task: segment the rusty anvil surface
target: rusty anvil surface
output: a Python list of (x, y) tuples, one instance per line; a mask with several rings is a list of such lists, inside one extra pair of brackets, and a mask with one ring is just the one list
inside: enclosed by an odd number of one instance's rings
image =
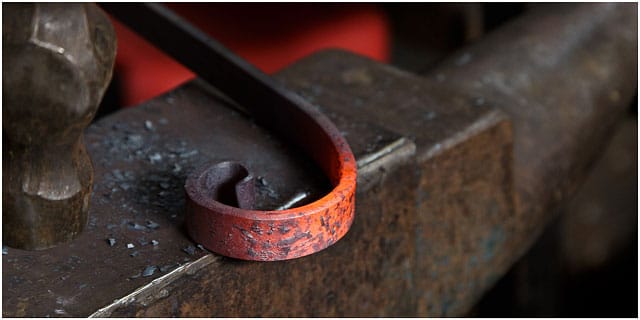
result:
[[(329, 51), (310, 56), (279, 73), (276, 78), (314, 103), (335, 122), (350, 143), (358, 161), (359, 172), (356, 219), (350, 232), (333, 247), (305, 258), (270, 263), (239, 261), (204, 252), (188, 239), (182, 225), (185, 176), (190, 169), (208, 160), (235, 160), (245, 164), (259, 178), (259, 204), (265, 208), (280, 205), (302, 190), (314, 198), (326, 191), (328, 184), (314, 165), (220, 99), (204, 84), (196, 80), (137, 108), (124, 110), (98, 122), (87, 130), (86, 142), (95, 166), (95, 184), (88, 229), (77, 240), (45, 251), (24, 251), (9, 248), (3, 258), (3, 316), (412, 316), (463, 315), (533, 242), (556, 207), (575, 188), (633, 94), (637, 83), (637, 12), (635, 4), (590, 4), (563, 6), (526, 15), (421, 77), (341, 51)], [(117, 240), (113, 247), (107, 243), (108, 237)]]

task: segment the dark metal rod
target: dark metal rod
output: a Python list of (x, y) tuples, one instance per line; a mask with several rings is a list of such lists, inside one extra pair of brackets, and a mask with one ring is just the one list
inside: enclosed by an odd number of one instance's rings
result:
[[(122, 3), (101, 3), (102, 8), (169, 55), (247, 110), (263, 125), (306, 150), (327, 173), (330, 164), (322, 163), (323, 155), (317, 154), (318, 150), (331, 150), (331, 139), (338, 139), (345, 144), (343, 137), (332, 134), (339, 132), (333, 123), (315, 108), (298, 95), (288, 90), (252, 65), (232, 52), (197, 28), (162, 5), (151, 3), (126, 4)], [(302, 136), (307, 132), (318, 132), (320, 131), (327, 133), (333, 137), (313, 134), (311, 139)], [(309, 146), (310, 141), (315, 147)]]

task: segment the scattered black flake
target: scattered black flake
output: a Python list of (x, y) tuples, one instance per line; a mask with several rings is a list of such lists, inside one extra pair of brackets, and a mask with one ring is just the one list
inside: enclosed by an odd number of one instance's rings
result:
[(203, 251), (207, 250), (200, 244), (197, 244), (197, 248), (198, 248)]
[(126, 183), (121, 183), (119, 186), (122, 190), (126, 191), (130, 189), (131, 188), (130, 184)]
[(150, 131), (154, 131), (154, 127), (152, 122), (150, 120), (146, 120), (144, 123), (145, 128)]
[(161, 161), (162, 159), (162, 155), (159, 153), (155, 153), (153, 154), (148, 156), (149, 161), (153, 164), (154, 164)]
[(163, 272), (163, 273), (172, 269), (177, 265), (179, 264), (168, 264), (170, 265), (161, 266), (159, 270), (161, 271), (159, 272)]
[(112, 171), (112, 175), (113, 175), (115, 179), (120, 180), (124, 180), (125, 178), (121, 171), (119, 169), (115, 169)]
[(135, 247), (132, 243), (128, 243), (127, 246), (128, 249), (131, 249)]
[(138, 251), (135, 251), (131, 253), (130, 255), (131, 257), (135, 257), (140, 253)]
[(131, 222), (128, 225), (129, 229), (137, 230), (142, 231), (140, 230), (145, 230), (148, 229), (144, 226), (137, 223)]
[(142, 246), (149, 244), (149, 242), (144, 238), (139, 238), (138, 241), (138, 243)]
[(109, 238), (108, 237), (107, 242), (111, 248), (112, 247), (116, 244), (116, 239), (114, 238)]
[(196, 248), (192, 245), (190, 245), (182, 249), (185, 252), (190, 255), (194, 255), (196, 252)]
[(142, 275), (143, 277), (147, 277), (151, 276), (156, 272), (158, 268), (155, 266), (147, 266), (143, 272)]
[(160, 243), (156, 240), (151, 240), (151, 244), (154, 246), (158, 245)]
[(156, 229), (160, 227), (161, 226), (157, 223), (153, 221), (149, 220), (148, 219), (146, 226), (147, 228), (155, 230)]
[(134, 149), (138, 149), (144, 146), (144, 143), (142, 135), (134, 134), (132, 135), (127, 135), (125, 145), (130, 148)]
[(186, 158), (197, 155), (198, 154), (198, 150), (191, 150), (191, 151), (180, 153), (180, 158)]
[(93, 216), (91, 218), (90, 216), (89, 222), (89, 226), (92, 227), (96, 227), (97, 223), (97, 218)]
[(2, 249), (2, 253), (3, 255), (7, 255), (8, 253), (8, 248), (5, 246), (3, 246)]

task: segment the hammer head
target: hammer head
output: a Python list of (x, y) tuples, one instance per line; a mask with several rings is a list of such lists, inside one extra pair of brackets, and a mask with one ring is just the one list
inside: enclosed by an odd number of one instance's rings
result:
[(83, 131), (93, 118), (111, 78), (116, 48), (115, 33), (106, 15), (94, 5), (88, 4), (9, 4), (3, 7), (3, 148), (5, 152), (3, 160), (3, 241), (8, 245), (25, 249), (43, 249), (71, 239), (80, 233), (86, 223), (93, 176), (91, 161), (85, 150), (82, 137)]

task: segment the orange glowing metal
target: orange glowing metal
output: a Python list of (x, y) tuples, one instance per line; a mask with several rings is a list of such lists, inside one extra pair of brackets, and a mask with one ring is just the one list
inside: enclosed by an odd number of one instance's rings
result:
[(329, 131), (333, 128), (325, 128), (327, 131), (307, 133), (317, 139), (327, 139), (332, 144), (321, 144), (325, 149), (317, 149), (312, 145), (308, 145), (311, 153), (320, 157), (317, 162), (325, 165), (323, 169), (335, 186), (331, 192), (319, 200), (301, 207), (278, 211), (259, 211), (242, 209), (226, 205), (213, 199), (209, 190), (204, 189), (199, 181), (206, 172), (207, 168), (194, 172), (188, 179), (186, 184), (187, 200), (186, 223), (190, 236), (209, 250), (227, 256), (241, 259), (267, 261), (291, 259), (308, 255), (322, 250), (335, 243), (347, 233), (354, 219), (356, 180), (356, 163), (350, 148), (339, 133)]

